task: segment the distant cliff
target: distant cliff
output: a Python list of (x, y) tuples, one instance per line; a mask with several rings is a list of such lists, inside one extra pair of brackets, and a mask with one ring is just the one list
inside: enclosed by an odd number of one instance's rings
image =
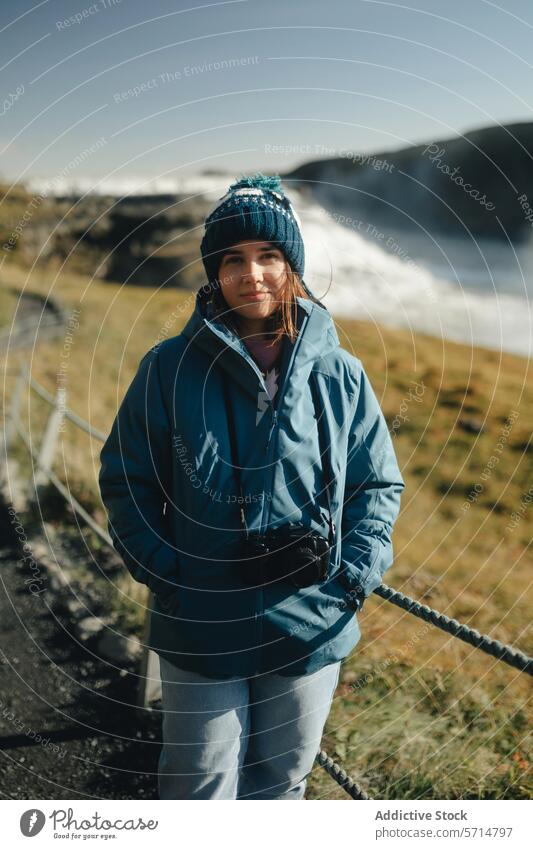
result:
[(342, 216), (362, 215), (369, 222), (388, 223), (399, 228), (421, 227), (434, 231), (457, 235), (495, 238), (519, 241), (527, 238), (533, 231), (533, 122), (488, 127), (466, 133), (464, 137), (441, 140), (391, 152), (363, 155), (353, 151), (339, 151), (339, 157), (308, 162), (284, 175), (289, 185), (302, 187), (342, 222)]
[(28, 267), (34, 263), (133, 285), (180, 287), (194, 289), (203, 282), (205, 274), (200, 255), (200, 244), (203, 220), (210, 205), (204, 198), (181, 197), (177, 195), (151, 195), (120, 198), (103, 195), (88, 195), (83, 198), (45, 196), (27, 191), (22, 185), (0, 187), (0, 256)]

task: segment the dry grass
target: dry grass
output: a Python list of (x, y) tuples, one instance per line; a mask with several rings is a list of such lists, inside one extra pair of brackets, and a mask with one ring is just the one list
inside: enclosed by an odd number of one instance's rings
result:
[(12, 322), (16, 310), (18, 295), (5, 288), (0, 288), (0, 332), (3, 328), (4, 332), (9, 328)]
[[(395, 531), (395, 563), (386, 576), (386, 582), (475, 628), (531, 654), (531, 525), (533, 510), (528, 494), (532, 472), (531, 422), (533, 418), (532, 382), (526, 359), (360, 322), (343, 320), (337, 323), (342, 345), (362, 359), (391, 427), (407, 487)], [(378, 798), (531, 798), (527, 734), (530, 679), (374, 596), (361, 615), (362, 641), (343, 667), (344, 681), (337, 693), (327, 726), (326, 746)], [(175, 290), (160, 290), (101, 283), (70, 275), (57, 277), (41, 272), (27, 280), (25, 271), (3, 265), (0, 281), (56, 298), (68, 308), (81, 310), (68, 359), (67, 405), (106, 433), (142, 355), (164, 332), (165, 322), (171, 322), (166, 336), (178, 333), (193, 309), (194, 296)], [(96, 491), (100, 445), (68, 425), (62, 448), (69, 486), (103, 523), (105, 516)], [(33, 377), (54, 392), (64, 340), (60, 339), (40, 347), (31, 364)], [(347, 798), (318, 767), (311, 778), (309, 798)], [(22, 420), (37, 442), (44, 423), (45, 406), (35, 398)], [(515, 417), (507, 433), (504, 425), (510, 415)], [(57, 472), (66, 481), (62, 458)]]

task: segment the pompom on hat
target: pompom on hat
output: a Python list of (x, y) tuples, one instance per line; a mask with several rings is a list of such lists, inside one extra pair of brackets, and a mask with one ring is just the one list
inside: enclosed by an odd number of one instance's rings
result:
[(283, 251), (291, 267), (301, 277), (303, 287), (312, 300), (317, 300), (303, 281), (305, 262), (304, 244), (301, 232), (301, 222), (290, 200), (282, 191), (280, 175), (268, 176), (257, 172), (254, 176), (243, 176), (230, 185), (225, 195), (218, 200), (205, 219), (205, 228), (200, 249), (208, 281), (212, 283), (217, 279), (220, 264), (224, 252), (240, 241), (257, 239), (271, 242)]

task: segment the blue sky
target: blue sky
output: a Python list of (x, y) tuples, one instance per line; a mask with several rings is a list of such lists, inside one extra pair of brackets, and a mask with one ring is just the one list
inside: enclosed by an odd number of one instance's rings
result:
[(437, 138), (447, 138), (489, 124), (533, 120), (533, 4), (525, 0), (494, 3), (486, 0), (386, 2), (375, 0), (275, 0), (269, 4), (255, 0), (234, 0), (230, 2), (101, 0), (46, 0), (40, 3), (21, 1), (0, 5), (2, 96), (0, 132), (0, 179), (50, 178), (99, 139), (101, 144), (76, 167), (79, 176), (177, 176), (214, 168), (236, 173), (253, 169), (282, 172), (303, 161), (346, 150), (357, 152), (383, 151)]

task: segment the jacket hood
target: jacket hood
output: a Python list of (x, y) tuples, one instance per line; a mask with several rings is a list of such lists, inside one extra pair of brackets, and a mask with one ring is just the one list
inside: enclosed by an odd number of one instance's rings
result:
[[(230, 376), (253, 396), (257, 397), (258, 381), (261, 388), (265, 388), (261, 372), (238, 335), (223, 322), (214, 318), (212, 305), (209, 300), (209, 288), (201, 287), (197, 293), (194, 311), (182, 331), (182, 335), (210, 355), (217, 364), (226, 369)], [(297, 296), (297, 314), (296, 323), (298, 335), (294, 343), (290, 343), (294, 349), (291, 367), (291, 372), (297, 372), (300, 379), (307, 380), (315, 361), (323, 357), (339, 347), (339, 338), (331, 315), (325, 306), (317, 300), (312, 300)], [(251, 368), (247, 368), (242, 361), (243, 357)]]

